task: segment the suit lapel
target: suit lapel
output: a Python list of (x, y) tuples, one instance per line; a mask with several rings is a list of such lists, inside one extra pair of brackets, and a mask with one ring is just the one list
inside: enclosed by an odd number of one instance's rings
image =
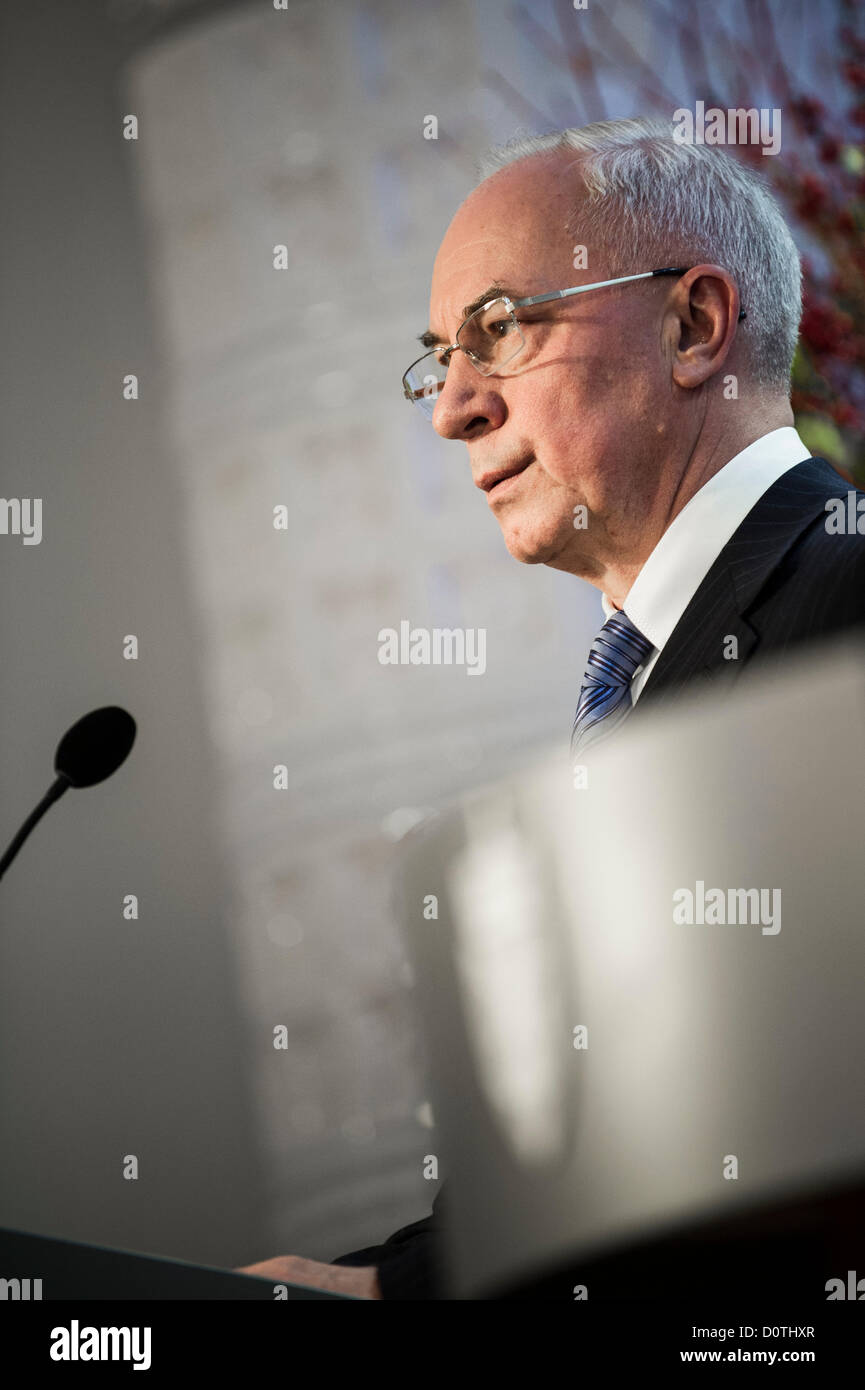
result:
[[(836, 495), (844, 480), (824, 459), (811, 458), (784, 473), (760, 498), (710, 568), (663, 649), (635, 706), (634, 713), (680, 693), (683, 687), (711, 678), (715, 689), (719, 680), (732, 684), (759, 643), (760, 635), (746, 617), (779, 564), (804, 530), (825, 507), (826, 498)], [(734, 658), (725, 655), (725, 651), (737, 653)]]

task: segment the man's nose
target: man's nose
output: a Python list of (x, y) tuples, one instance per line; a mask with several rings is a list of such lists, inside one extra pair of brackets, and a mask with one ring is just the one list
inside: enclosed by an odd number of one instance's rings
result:
[(444, 438), (458, 440), (472, 439), (501, 423), (504, 418), (504, 404), (493, 379), (478, 372), (461, 349), (456, 349), (451, 355), (444, 383), (439, 392), (431, 421), (437, 433)]

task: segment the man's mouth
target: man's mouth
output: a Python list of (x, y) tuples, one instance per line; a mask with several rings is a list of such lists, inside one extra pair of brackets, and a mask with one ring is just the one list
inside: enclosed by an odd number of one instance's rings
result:
[(494, 492), (497, 494), (509, 484), (511, 479), (516, 477), (526, 470), (533, 459), (529, 459), (522, 462), (503, 468), (490, 471), (480, 476), (476, 481), (476, 486), (482, 489), (489, 495)]

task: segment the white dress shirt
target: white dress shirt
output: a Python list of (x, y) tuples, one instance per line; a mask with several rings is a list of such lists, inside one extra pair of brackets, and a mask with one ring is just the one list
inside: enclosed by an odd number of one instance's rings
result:
[[(784, 427), (771, 431), (737, 454), (698, 490), (665, 531), (643, 565), (624, 602), (624, 613), (655, 648), (645, 663), (637, 669), (631, 683), (631, 699), (635, 703), (662, 650), (717, 556), (767, 489), (788, 470), (811, 456), (794, 427)], [(618, 610), (605, 594), (601, 596), (605, 620)]]

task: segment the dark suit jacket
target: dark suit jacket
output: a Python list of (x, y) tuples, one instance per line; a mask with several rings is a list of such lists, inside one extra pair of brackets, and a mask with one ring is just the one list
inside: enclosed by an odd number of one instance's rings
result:
[[(851, 487), (825, 460), (812, 457), (786, 472), (758, 501), (712, 565), (662, 651), (630, 717), (643, 717), (659, 702), (692, 693), (702, 680), (715, 691), (720, 683), (733, 684), (746, 668), (781, 658), (795, 645), (812, 642), (865, 624), (865, 534), (828, 534), (826, 503), (831, 498), (845, 498)], [(384, 1299), (443, 1298), (441, 1235), (444, 1206), (442, 1188), (433, 1204), (432, 1215), (398, 1231), (383, 1244), (340, 1257), (334, 1264), (377, 1264)], [(730, 636), (738, 640), (737, 660), (724, 657)]]
[(385, 1300), (417, 1300), (440, 1299), (446, 1297), (444, 1279), (442, 1230), (444, 1203), (444, 1184), (433, 1201), (431, 1215), (397, 1231), (384, 1244), (352, 1252), (330, 1262), (336, 1264), (361, 1266), (376, 1265), (382, 1296)]

